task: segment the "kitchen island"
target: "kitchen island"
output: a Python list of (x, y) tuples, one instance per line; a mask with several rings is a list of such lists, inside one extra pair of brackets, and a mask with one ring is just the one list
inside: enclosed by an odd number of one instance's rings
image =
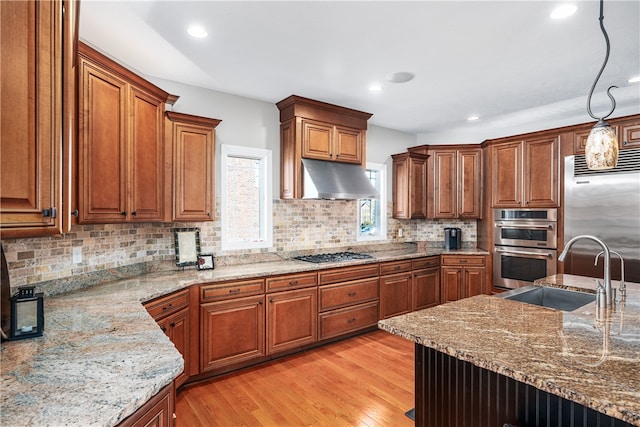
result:
[[(379, 328), (416, 342), (416, 425), (423, 425), (454, 425), (502, 425), (507, 422), (517, 426), (548, 425), (543, 422), (529, 423), (531, 412), (541, 410), (540, 420), (559, 419), (554, 425), (577, 425), (580, 420), (602, 414), (615, 419), (611, 425), (640, 425), (640, 284), (627, 284), (626, 300), (601, 313), (596, 313), (595, 303), (590, 303), (572, 312), (564, 312), (487, 295), (483, 295), (380, 321)], [(535, 282), (541, 285), (595, 292), (594, 279), (568, 275), (555, 275)], [(473, 414), (472, 424), (468, 420), (465, 411)], [(430, 375), (440, 377), (435, 381)]]
[(183, 358), (141, 303), (199, 284), (214, 284), (256, 277), (304, 272), (353, 265), (410, 259), (449, 253), (472, 255), (487, 255), (486, 251), (473, 249), (448, 252), (438, 248), (420, 250), (413, 247), (406, 249), (384, 250), (371, 253), (372, 258), (341, 263), (316, 264), (293, 260), (285, 260), (220, 267), (213, 270), (162, 271), (131, 277), (115, 277), (109, 282), (45, 298), (45, 328), (43, 337), (19, 341), (3, 342), (1, 350), (2, 395), (0, 425), (15, 426), (65, 425), (74, 426), (116, 426), (139, 409), (152, 397), (169, 385), (183, 369)]

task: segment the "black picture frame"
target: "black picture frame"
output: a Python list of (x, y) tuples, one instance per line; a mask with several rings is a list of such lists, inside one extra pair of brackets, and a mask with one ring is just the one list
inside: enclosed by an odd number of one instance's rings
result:
[(213, 269), (215, 268), (215, 264), (214, 257), (212, 254), (202, 254), (198, 256), (198, 262), (196, 266), (198, 270), (208, 270)]
[(175, 258), (176, 266), (181, 267), (198, 265), (198, 257), (200, 253), (200, 245), (199, 228), (173, 228), (174, 235), (175, 251)]

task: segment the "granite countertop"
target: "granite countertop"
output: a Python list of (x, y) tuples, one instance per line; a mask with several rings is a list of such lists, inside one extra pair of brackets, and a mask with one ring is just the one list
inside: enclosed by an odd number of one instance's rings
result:
[(255, 277), (293, 273), (362, 264), (407, 259), (448, 253), (466, 255), (488, 255), (487, 251), (475, 249), (452, 251), (412, 248), (373, 252), (371, 259), (337, 263), (317, 264), (294, 260), (288, 260), (231, 266), (202, 271), (194, 270), (157, 272), (111, 282), (45, 298), (45, 331), (43, 337), (19, 341), (3, 342), (1, 347), (2, 405), (0, 425), (23, 426), (65, 425), (100, 426), (114, 426), (134, 412), (175, 378), (183, 370), (183, 361), (180, 354), (146, 311), (141, 303), (196, 284), (220, 282)]
[[(640, 305), (640, 284), (627, 283), (627, 297), (612, 309), (608, 308), (599, 314), (593, 302), (570, 313), (485, 295), (477, 296), (380, 321), (378, 327), (391, 333), (489, 370), (509, 377), (640, 427)], [(539, 280), (535, 284), (594, 292), (595, 282), (593, 278), (560, 274)], [(613, 281), (614, 288), (618, 288), (618, 282)]]

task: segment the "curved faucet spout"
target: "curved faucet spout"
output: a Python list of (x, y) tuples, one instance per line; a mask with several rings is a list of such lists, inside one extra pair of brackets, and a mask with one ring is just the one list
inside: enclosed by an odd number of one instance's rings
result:
[(611, 283), (610, 266), (610, 250), (604, 241), (592, 235), (578, 235), (569, 240), (566, 244), (562, 252), (557, 260), (563, 263), (569, 250), (575, 242), (584, 239), (593, 241), (601, 246), (604, 257), (604, 282), (606, 306), (613, 305), (614, 301)]

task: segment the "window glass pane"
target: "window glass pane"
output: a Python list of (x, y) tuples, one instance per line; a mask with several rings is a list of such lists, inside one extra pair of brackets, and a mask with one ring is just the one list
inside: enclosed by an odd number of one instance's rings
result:
[(383, 183), (385, 167), (384, 165), (376, 165), (366, 170), (366, 174), (372, 184), (376, 189), (380, 195), (380, 199), (363, 199), (359, 200), (359, 208), (358, 217), (359, 221), (358, 238), (363, 240), (372, 239), (382, 239), (386, 238), (386, 226), (385, 222), (386, 218), (384, 208), (386, 198), (385, 193), (386, 188)]
[(226, 214), (228, 219), (227, 238), (232, 241), (255, 241), (261, 239), (262, 198), (261, 177), (261, 159), (256, 159), (237, 157), (227, 157), (227, 189), (228, 201)]

